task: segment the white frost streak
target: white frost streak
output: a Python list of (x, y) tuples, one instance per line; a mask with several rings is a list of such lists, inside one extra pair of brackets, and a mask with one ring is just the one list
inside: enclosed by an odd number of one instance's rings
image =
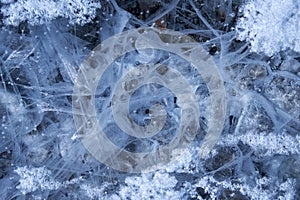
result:
[(300, 154), (300, 139), (299, 135), (295, 136), (296, 137), (291, 136), (284, 132), (280, 134), (270, 133), (259, 133), (250, 131), (245, 134), (241, 135), (229, 135), (220, 140), (220, 143), (227, 144), (237, 144), (239, 140), (240, 141), (241, 141), (245, 144), (247, 144), (257, 151), (265, 151), (264, 155), (266, 156), (270, 156), (275, 154), (284, 155), (296, 154)]
[[(275, 185), (272, 179), (264, 178), (260, 178), (255, 180), (257, 186), (254, 187), (248, 184), (246, 179), (240, 179), (236, 181), (236, 183), (225, 181), (218, 182), (211, 176), (205, 176), (199, 180), (199, 182), (193, 187), (202, 187), (205, 191), (210, 193), (212, 199), (216, 199), (220, 191), (225, 188), (234, 191), (238, 191), (254, 200), (261, 200), (278, 199), (282, 200), (285, 199), (292, 200), (295, 195), (295, 180), (291, 179), (287, 179), (285, 182), (281, 183), (275, 182)], [(271, 184), (271, 187), (265, 187)], [(280, 193), (279, 197), (276, 193)]]
[[(25, 166), (23, 167), (18, 167), (15, 171), (20, 177), (19, 184), (16, 188), (24, 195), (37, 190), (41, 191), (48, 190), (55, 190), (66, 187), (69, 185), (78, 184), (86, 180), (82, 178), (75, 178), (69, 181), (61, 182), (56, 181), (53, 177), (52, 172), (44, 167), (34, 168), (30, 168)], [(85, 183), (80, 184), (80, 189), (85, 195), (91, 199), (102, 199), (102, 197), (105, 197), (105, 191), (104, 193), (105, 188), (109, 186), (109, 184), (105, 183), (99, 188)]]
[(284, 1), (278, 0), (267, 0), (263, 1), (259, 0), (250, 0), (247, 4), (243, 6), (241, 10), (243, 17), (239, 21), (236, 27), (238, 34), (238, 38), (241, 40), (245, 40), (251, 43), (252, 51), (259, 53), (262, 52), (269, 56), (289, 48), (297, 52), (300, 52), (300, 0), (288, 0)]

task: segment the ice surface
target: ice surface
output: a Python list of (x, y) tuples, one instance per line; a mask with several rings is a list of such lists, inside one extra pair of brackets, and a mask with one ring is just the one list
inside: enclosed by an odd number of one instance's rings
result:
[[(274, 1), (269, 9), (265, 9), (269, 2), (245, 1), (204, 1), (180, 0), (146, 1), (142, 0), (132, 1), (113, 0), (109, 1), (36, 1), (36, 6), (40, 5), (37, 13), (33, 12), (32, 0), (11, 1), (2, 0), (0, 18), (0, 139), (0, 194), (2, 199), (142, 199), (225, 199), (300, 199), (300, 192), (300, 95), (300, 56), (296, 47), (300, 44), (293, 25), (299, 22), (299, 1), (280, 2), (280, 7), (275, 8), (279, 1)], [(212, 151), (204, 158), (198, 155), (210, 127), (209, 123), (210, 111), (216, 108), (211, 106), (212, 94), (205, 78), (185, 59), (169, 51), (155, 48), (131, 51), (113, 60), (95, 87), (95, 102), (96, 116), (108, 139), (122, 150), (133, 152), (150, 152), (163, 146), (175, 138), (182, 118), (181, 103), (177, 95), (160, 81), (142, 85), (136, 89), (134, 78), (122, 84), (131, 91), (131, 97), (127, 99), (129, 116), (137, 126), (149, 125), (151, 121), (151, 107), (155, 112), (154, 118), (166, 113), (166, 118), (159, 118), (160, 122), (167, 121), (164, 127), (151, 127), (159, 134), (153, 134), (151, 138), (138, 138), (126, 133), (128, 126), (122, 127), (123, 119), (115, 119), (113, 113), (123, 109), (112, 110), (111, 104), (116, 86), (118, 82), (134, 75), (132, 70), (146, 64), (161, 64), (179, 72), (193, 91), (199, 111), (199, 125), (195, 137), (187, 148), (171, 150), (172, 161), (148, 168), (149, 173), (136, 174), (120, 172), (99, 161), (82, 143), (82, 132), (75, 124), (73, 116), (81, 114), (72, 109), (74, 86), (80, 75), (80, 66), (100, 43), (118, 33), (145, 27), (154, 27), (160, 30), (171, 29), (190, 36), (210, 54), (222, 78), (226, 93), (227, 110), (224, 126), (220, 127), (222, 133)], [(61, 7), (53, 8), (53, 4), (62, 6), (72, 2), (71, 8), (80, 8), (82, 12), (70, 9), (65, 15), (60, 12)], [(255, 22), (251, 26), (243, 17), (248, 13)], [(269, 31), (260, 31), (261, 24), (266, 24)], [(43, 13), (46, 5), (52, 8)], [(122, 46), (116, 46), (115, 51), (121, 50)], [(163, 66), (158, 72), (165, 72)], [(282, 26), (277, 26), (278, 22), (282, 22)], [(245, 30), (241, 30), (241, 22)]]

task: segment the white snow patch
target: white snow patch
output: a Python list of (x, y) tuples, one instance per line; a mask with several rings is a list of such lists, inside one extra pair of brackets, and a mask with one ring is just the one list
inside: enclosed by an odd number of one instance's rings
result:
[(243, 17), (239, 19), (236, 29), (238, 33), (238, 39), (247, 41), (251, 43), (252, 51), (259, 53), (262, 52), (269, 56), (289, 48), (297, 52), (300, 52), (300, 0), (288, 0), (284, 1), (278, 0), (251, 0), (241, 7), (241, 10)]

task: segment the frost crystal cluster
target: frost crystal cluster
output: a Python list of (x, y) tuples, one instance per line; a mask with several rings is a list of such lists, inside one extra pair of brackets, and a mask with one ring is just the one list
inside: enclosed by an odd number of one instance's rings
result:
[[(4, 22), (8, 25), (14, 25), (16, 26), (25, 21), (32, 25), (37, 25), (41, 24), (48, 23), (52, 20), (59, 17), (64, 17), (69, 19), (70, 23), (84, 24), (91, 22), (96, 15), (96, 10), (101, 7), (99, 1), (81, 0), (68, 0), (64, 1), (56, 0), (20, 0), (14, 3), (8, 2), (9, 4), (3, 6), (1, 11), (5, 17)], [(7, 3), (6, 1), (2, 1), (3, 3)]]
[[(152, 199), (230, 199), (249, 200), (272, 199), (295, 200), (300, 199), (300, 64), (299, 41), (299, 0), (278, 1), (208, 0), (199, 1), (189, 0), (134, 0), (130, 1), (118, 0), (81, 1), (73, 0), (0, 0), (0, 191), (1, 199), (31, 199), (35, 200), (52, 199), (72, 200), (83, 199), (101, 200)], [(213, 148), (204, 155), (199, 155), (207, 138)], [(219, 131), (217, 135), (209, 133), (212, 127)], [(179, 34), (164, 35), (168, 31)], [(221, 103), (225, 103), (226, 109), (222, 109)], [(99, 126), (103, 132), (99, 136)], [(213, 62), (215, 71), (211, 67)]]
[(300, 0), (289, 0), (285, 1), (277, 0), (267, 0), (263, 1), (257, 0), (250, 0), (243, 6), (242, 6), (240, 10), (243, 16), (240, 18), (236, 27), (238, 32), (238, 39), (250, 42), (253, 51), (259, 53), (264, 53), (269, 56), (284, 50), (289, 49), (300, 53)]

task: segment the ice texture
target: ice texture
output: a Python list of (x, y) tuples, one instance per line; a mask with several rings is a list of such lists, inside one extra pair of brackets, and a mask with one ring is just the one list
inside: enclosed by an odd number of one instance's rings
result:
[[(0, 191), (1, 199), (202, 199), (285, 199), (292, 200), (300, 198), (300, 55), (296, 48), (299, 42), (293, 29), (295, 22), (299, 22), (299, 1), (280, 2), (281, 6), (274, 10), (265, 7), (270, 1), (261, 2), (255, 1), (223, 1), (163, 0), (157, 1), (147, 0), (126, 1), (120, 0), (100, 1), (19, 1), (2, 0), (0, 18), (0, 156)], [(135, 90), (127, 100), (131, 119), (139, 126), (149, 125), (151, 121), (150, 110), (154, 106), (154, 110), (166, 112), (166, 125), (150, 138), (137, 138), (123, 131), (114, 118), (111, 103), (117, 83), (131, 71), (141, 65), (149, 64), (161, 64), (179, 72), (193, 90), (199, 111), (199, 124), (195, 137), (187, 148), (175, 148), (170, 153), (171, 161), (158, 166), (149, 166), (148, 173), (137, 174), (121, 172), (98, 160), (82, 143), (82, 131), (76, 125), (73, 117), (82, 114), (73, 110), (74, 86), (80, 75), (82, 65), (101, 42), (121, 32), (151, 27), (160, 30), (170, 29), (192, 37), (212, 58), (222, 78), (226, 94), (226, 111), (224, 126), (220, 127), (222, 132), (211, 152), (205, 157), (198, 156), (210, 126), (209, 123), (210, 111), (215, 109), (210, 105), (212, 95), (204, 78), (190, 63), (171, 52), (154, 48), (129, 52), (113, 60), (96, 86), (95, 101), (96, 116), (108, 139), (122, 150), (133, 152), (149, 152), (165, 145), (175, 138), (182, 116), (179, 100), (173, 91), (158, 82), (143, 85)], [(53, 8), (53, 5), (67, 5), (72, 2), (81, 7), (83, 12), (71, 11), (64, 14), (55, 12), (61, 7)], [(243, 18), (245, 13), (252, 14), (253, 27)], [(242, 22), (248, 28), (246, 32), (241, 32), (236, 26)], [(269, 26), (267, 31), (251, 28), (260, 27), (262, 21)], [(278, 21), (285, 22), (280, 16), (285, 16), (289, 23), (283, 23), (285, 29), (277, 25)], [(54, 9), (47, 9), (46, 15), (40, 15), (46, 5)], [(277, 34), (267, 34), (274, 29), (284, 31)], [(41, 6), (34, 14), (33, 2)], [(18, 5), (26, 5), (15, 10), (11, 8)], [(286, 14), (292, 8), (294, 15)], [(84, 16), (86, 10), (90, 13), (89, 17)], [(253, 11), (261, 11), (267, 16)], [(274, 18), (268, 16), (274, 12)], [(279, 2), (274, 0), (273, 6)], [(130, 88), (133, 84), (125, 84)], [(247, 6), (253, 6), (247, 11)]]
[[(172, 159), (171, 152), (178, 148), (186, 148), (195, 136), (199, 128), (199, 120), (200, 116), (197, 99), (194, 92), (198, 89), (194, 79), (190, 84), (180, 72), (181, 70), (186, 77), (202, 78), (210, 95), (210, 107), (215, 108), (210, 110), (209, 116), (205, 116), (208, 126), (208, 130), (198, 154), (202, 157), (206, 156), (216, 143), (222, 131), (222, 126), (224, 125), (226, 108), (225, 101), (225, 90), (222, 79), (215, 64), (208, 53), (192, 39), (180, 33), (169, 30), (162, 30), (151, 28), (127, 31), (104, 41), (94, 49), (90, 56), (82, 64), (80, 73), (75, 82), (73, 100), (73, 111), (75, 112), (74, 119), (84, 146), (101, 162), (121, 171), (138, 173), (143, 172), (145, 168), (167, 162)], [(125, 74), (120, 77), (110, 95), (108, 95), (109, 105), (105, 105), (100, 114), (101, 122), (105, 119), (101, 113), (113, 113), (112, 121), (117, 125), (112, 125), (132, 137), (135, 142), (126, 141), (127, 145), (140, 146), (137, 142), (142, 138), (141, 142), (147, 144), (152, 143), (156, 146), (157, 137), (164, 138), (173, 127), (166, 123), (168, 114), (164, 108), (169, 106), (165, 99), (153, 101), (152, 105), (145, 105), (149, 111), (148, 123), (141, 126), (132, 120), (129, 111), (129, 104), (131, 97), (137, 89), (144, 85), (158, 84), (175, 94), (171, 100), (175, 101), (176, 106), (181, 109), (180, 114), (179, 126), (175, 132), (176, 137), (158, 147), (144, 148), (148, 153), (131, 151), (124, 151), (110, 141), (102, 129), (105, 124), (99, 126), (96, 110), (94, 106), (98, 83), (106, 69), (119, 57), (123, 55), (128, 58), (122, 60), (122, 64), (113, 66), (121, 70), (125, 66), (123, 70)], [(153, 58), (155, 49), (172, 52), (174, 57), (165, 54), (162, 61)], [(136, 51), (139, 55), (134, 68), (129, 66), (133, 59), (128, 59), (130, 52)], [(189, 66), (183, 69), (180, 63), (186, 61)], [(182, 57), (179, 62), (176, 57)], [(151, 95), (156, 98), (154, 91)], [(107, 112), (105, 107), (112, 110)], [(138, 108), (132, 112), (138, 112)]]

